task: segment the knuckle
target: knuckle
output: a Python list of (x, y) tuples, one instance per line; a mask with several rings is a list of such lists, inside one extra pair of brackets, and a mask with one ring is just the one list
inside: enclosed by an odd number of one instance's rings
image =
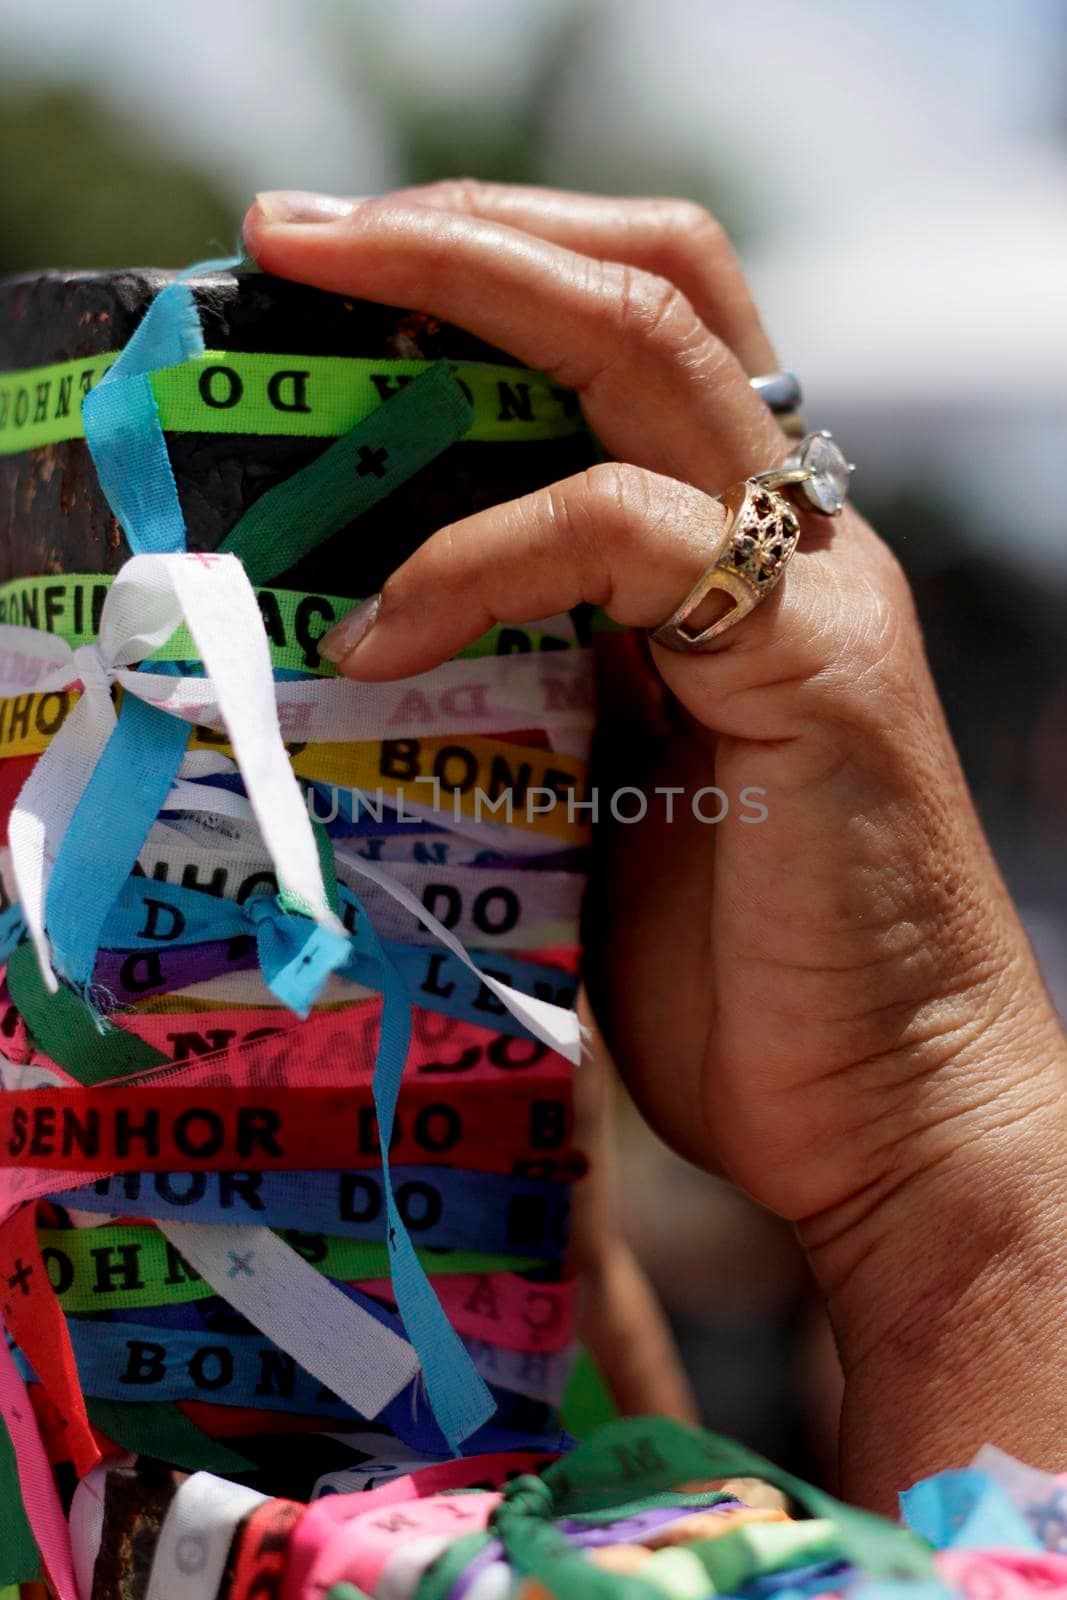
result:
[(491, 204), (496, 195), (497, 186), (469, 176), (459, 176), (435, 180), (426, 186), (425, 193), (437, 199), (446, 208), (480, 216)]
[(568, 552), (581, 552), (595, 545), (599, 506), (598, 498), (590, 486), (588, 471), (576, 477), (547, 487), (544, 492), (548, 518), (556, 542)]
[(623, 267), (619, 284), (619, 327), (626, 337), (649, 338), (676, 314), (679, 301), (685, 301), (685, 297), (670, 280), (654, 272), (645, 272), (637, 267)]
[(670, 200), (662, 202), (660, 224), (662, 232), (677, 247), (691, 248), (698, 245), (702, 252), (708, 250), (718, 254), (732, 248), (725, 230), (721, 223), (701, 205), (687, 200)]
[(602, 514), (609, 513), (619, 515), (628, 520), (643, 513), (647, 509), (649, 497), (649, 475), (645, 470), (627, 462), (604, 461), (585, 468), (582, 478), (588, 502)]
[(553, 550), (576, 568), (587, 597), (600, 590), (603, 572), (616, 562), (620, 549), (629, 546), (640, 524), (642, 511), (647, 502), (647, 475), (638, 468), (624, 463), (596, 463), (576, 476), (545, 488), (543, 505)]
[(688, 330), (695, 321), (695, 314), (681, 290), (666, 277), (624, 265), (618, 272), (616, 308), (618, 334), (623, 340), (645, 344), (657, 340), (673, 340), (680, 329)]
[(613, 552), (627, 551), (646, 542), (650, 525), (656, 521), (653, 506), (653, 478), (646, 470), (627, 462), (602, 462), (587, 468), (583, 475), (583, 493), (580, 497), (587, 516), (587, 535), (600, 544), (609, 539)]
[(666, 199), (647, 202), (640, 215), (640, 228), (644, 249), (644, 265), (684, 284), (693, 281), (694, 273), (737, 273), (740, 269), (733, 246), (722, 224), (702, 206), (689, 200)]
[(578, 579), (584, 599), (603, 605), (608, 604), (616, 581), (645, 569), (649, 560), (704, 554), (714, 530), (717, 504), (691, 486), (624, 461), (607, 461), (593, 465), (571, 478), (545, 488), (528, 505), (533, 523), (524, 530), (552, 560), (565, 562)]
[(570, 356), (542, 364), (559, 383), (583, 392), (596, 387), (622, 363), (660, 357), (674, 367), (679, 361), (707, 363), (710, 358), (718, 359), (718, 341), (708, 331), (685, 294), (669, 278), (626, 264), (588, 259), (581, 263), (580, 275), (573, 284), (584, 322), (593, 336), (595, 358)]
[[(579, 521), (578, 508), (580, 497), (574, 494), (572, 485), (561, 483), (547, 486), (542, 492), (547, 520), (555, 535), (567, 546), (574, 541)], [(538, 511), (531, 507), (531, 517), (536, 521)]]

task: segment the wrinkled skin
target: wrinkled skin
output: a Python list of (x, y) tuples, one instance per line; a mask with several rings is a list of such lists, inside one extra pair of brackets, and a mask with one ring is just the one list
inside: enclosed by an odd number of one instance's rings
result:
[[(669, 826), (658, 806), (641, 825), (601, 829), (587, 921), (587, 981), (598, 1024), (630, 1091), (654, 1130), (690, 1160), (724, 1174), (796, 1227), (830, 1307), (846, 1377), (841, 1481), (852, 1497), (892, 1510), (896, 1491), (925, 1471), (963, 1463), (986, 1438), (1061, 1470), (1063, 1419), (1047, 1395), (1067, 1361), (1045, 1347), (1065, 1281), (1059, 1194), (1067, 1051), (1035, 964), (974, 814), (927, 667), (908, 586), (892, 554), (853, 509), (834, 520), (804, 514), (800, 548), (775, 593), (704, 653), (678, 656), (636, 635), (606, 643), (605, 722), (617, 771), (600, 770), (600, 785), (719, 787), (735, 802), (719, 826), (696, 824), (682, 799)], [(340, 627), (326, 647), (350, 677), (376, 681), (429, 669), (497, 621), (532, 620), (589, 600), (639, 631), (663, 622), (705, 568), (724, 515), (715, 497), (728, 485), (782, 461), (790, 447), (747, 379), (778, 366), (731, 248), (714, 220), (687, 203), (604, 199), (458, 182), (351, 204), (307, 221), (313, 200), (263, 196), (246, 218), (246, 241), (264, 269), (335, 291), (420, 309), (464, 326), (578, 391), (587, 420), (613, 460), (569, 481), (441, 529), (387, 581), (372, 623), (357, 644)], [(745, 788), (764, 791), (767, 821), (745, 824), (736, 800)]]

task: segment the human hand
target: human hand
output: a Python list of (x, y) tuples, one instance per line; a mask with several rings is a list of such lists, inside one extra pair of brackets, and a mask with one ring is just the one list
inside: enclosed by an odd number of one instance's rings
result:
[[(888, 1331), (949, 1306), (1010, 1239), (979, 1204), (992, 1179), (1003, 1219), (1029, 1215), (1054, 1193), (1066, 1071), (1062, 1039), (1019, 925), (980, 832), (936, 699), (906, 583), (892, 555), (852, 509), (831, 524), (804, 517), (800, 548), (778, 590), (706, 653), (678, 656), (633, 636), (614, 644), (620, 736), (612, 738), (616, 781), (634, 787), (715, 785), (732, 799), (730, 814), (714, 828), (695, 821), (683, 795), (670, 825), (653, 805), (644, 823), (600, 831), (585, 970), (598, 1019), (631, 1091), (654, 1127), (690, 1159), (723, 1172), (799, 1228), (838, 1325), (846, 1368), (860, 1369)], [(777, 365), (732, 252), (713, 220), (686, 204), (616, 201), (468, 184), (443, 185), (335, 208), (330, 221), (283, 221), (269, 196), (246, 219), (247, 243), (264, 269), (350, 295), (418, 308), (463, 326), (578, 391), (587, 421), (615, 462), (440, 530), (386, 582), (373, 623), (340, 661), (345, 674), (371, 681), (433, 667), (496, 621), (532, 620), (589, 600), (638, 630), (662, 623), (702, 572), (723, 520), (715, 495), (731, 483), (779, 463), (789, 448), (747, 378)], [(746, 824), (737, 805), (743, 790), (762, 790), (768, 820)], [(947, 1226), (929, 1229), (932, 1207)]]

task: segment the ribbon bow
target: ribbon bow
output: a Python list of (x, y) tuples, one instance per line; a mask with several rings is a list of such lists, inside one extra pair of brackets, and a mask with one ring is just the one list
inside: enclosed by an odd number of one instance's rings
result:
[[(345, 963), (354, 947), (329, 901), (311, 821), (282, 740), (267, 640), (255, 595), (240, 563), (234, 556), (169, 555), (134, 556), (119, 573), (105, 603), (98, 646), (74, 650), (58, 639), (38, 640), (40, 656), (26, 657), (23, 629), (0, 629), (0, 674), (48, 693), (81, 681), (86, 689), (19, 794), (9, 830), (12, 864), (25, 918), (47, 983), (55, 991), (44, 918), (51, 863), (117, 722), (109, 691), (115, 682), (139, 695), (153, 675), (127, 671), (128, 665), (160, 647), (183, 620), (193, 636), (246, 788), (248, 801), (283, 890), (277, 903), (255, 899), (246, 906), (268, 980), (287, 1004), (304, 1011), (328, 973)], [(373, 1086), (382, 1143), (394, 1284), (402, 1315), (418, 1352), (433, 1409), (453, 1449), (491, 1416), (494, 1403), (450, 1325), (426, 1277), (391, 1197), (388, 1146), (409, 1035), (411, 1003), (401, 976), (364, 915), (357, 926), (379, 973), (385, 1004)], [(582, 1029), (574, 1013), (522, 994), (488, 976), (484, 979), (536, 1037), (576, 1062), (582, 1050)], [(396, 897), (463, 961), (474, 966), (460, 944), (404, 889), (374, 865), (349, 856), (346, 864)], [(93, 950), (111, 906), (88, 893), (81, 900), (95, 926)]]
[[(25, 629), (0, 627), (0, 675), (10, 692), (62, 692), (80, 681), (85, 690), (38, 762), (16, 801), (9, 828), (13, 870), (25, 919), (49, 990), (57, 987), (45, 925), (46, 901), (54, 862), (80, 800), (117, 724), (110, 688), (115, 683), (142, 699), (156, 700), (153, 675), (128, 670), (163, 644), (183, 621), (190, 630), (201, 657), (259, 828), (283, 889), (284, 909), (303, 912), (336, 940), (337, 965), (344, 960), (348, 942), (341, 923), (329, 905), (312, 826), (280, 733), (268, 644), (255, 595), (237, 557), (227, 555), (136, 555), (120, 570), (104, 604), (98, 644), (72, 648), (60, 639), (36, 633), (28, 648)], [(101, 929), (109, 907), (84, 883), (81, 903), (87, 921)], [(73, 972), (57, 951), (58, 965), (73, 981), (88, 982), (85, 966)], [(322, 953), (329, 947), (320, 937), (316, 946)]]
[[(268, 643), (256, 597), (240, 561), (230, 554), (184, 554), (184, 522), (147, 373), (187, 358), (204, 347), (188, 286), (178, 282), (159, 294), (131, 342), (84, 406), (86, 436), (103, 488), (135, 552), (114, 581), (103, 608), (98, 643), (73, 649), (57, 637), (35, 633), (27, 654), (25, 629), (0, 627), (0, 679), (9, 693), (61, 693), (80, 682), (84, 690), (18, 796), (9, 827), (13, 874), (44, 984), (53, 995), (58, 988), (54, 965), (74, 984), (87, 985), (106, 919), (148, 827), (171, 791), (189, 735), (188, 713), (210, 709), (225, 729), (256, 821), (282, 889), (277, 902), (253, 901), (245, 908), (267, 978), (285, 1003), (306, 1011), (327, 974), (345, 963), (354, 947), (330, 903), (310, 818), (282, 741), (278, 698), (287, 691), (297, 704), (305, 689), (274, 684)], [(433, 1293), (392, 1198), (388, 1149), (410, 1029), (411, 1004), (402, 975), (364, 915), (357, 933), (378, 973), (385, 1000), (373, 1090), (380, 1128), (394, 1286), (403, 1319), (418, 1353), (434, 1413), (454, 1450), (492, 1414), (494, 1404)], [(35, 1439), (15, 1426), (20, 1472), (49, 1498), (28, 1497), (50, 1571), (70, 1600), (69, 1552), (50, 1521), (55, 1498)], [(583, 1043), (576, 1015), (486, 979), (502, 1001), (545, 1043), (577, 1062)], [(204, 678), (178, 679), (129, 669), (165, 644), (184, 621), (203, 664)], [(427, 912), (368, 863), (352, 867), (399, 899), (470, 966), (468, 955)], [(94, 829), (120, 833), (119, 847), (111, 840), (100, 867), (94, 860)], [(0, 1404), (10, 1427), (19, 1421), (9, 1390), (0, 1385)], [(111, 699), (116, 684), (128, 692), (118, 719)]]

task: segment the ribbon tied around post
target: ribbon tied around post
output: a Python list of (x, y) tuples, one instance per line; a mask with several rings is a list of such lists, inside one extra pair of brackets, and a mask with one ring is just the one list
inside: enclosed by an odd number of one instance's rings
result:
[[(266, 636), (253, 590), (236, 556), (171, 554), (134, 556), (118, 574), (103, 608), (99, 644), (74, 649), (54, 636), (34, 632), (29, 647), (25, 628), (0, 627), (0, 674), (9, 692), (65, 693), (80, 681), (84, 691), (43, 753), (17, 799), (9, 825), (12, 867), (24, 916), (48, 989), (58, 987), (51, 957), (72, 983), (85, 985), (92, 976), (83, 959), (64, 960), (64, 952), (51, 950), (45, 926), (49, 883), (62, 840), (117, 722), (111, 695), (112, 684), (151, 702), (160, 691), (155, 676), (131, 670), (185, 622), (197, 644), (261, 833), (283, 889), (285, 910), (301, 911), (317, 925), (316, 959), (327, 958), (323, 975), (343, 964), (348, 952), (347, 934), (329, 903), (312, 825), (281, 737)], [(94, 898), (86, 883), (82, 914), (97, 927), (90, 954), (94, 953), (110, 904)]]
[[(388, 1147), (410, 1034), (411, 1002), (405, 982), (358, 901), (356, 932), (349, 936), (331, 904), (312, 823), (280, 733), (277, 697), (287, 686), (274, 683), (265, 632), (255, 595), (240, 562), (232, 555), (135, 556), (122, 568), (105, 601), (98, 645), (73, 649), (60, 639), (19, 628), (0, 627), (0, 678), (9, 692), (65, 693), (80, 681), (84, 692), (41, 757), (17, 800), (10, 827), (12, 866), (26, 923), (47, 985), (58, 987), (49, 959), (52, 954), (64, 975), (88, 982), (92, 966), (76, 968), (48, 943), (49, 872), (75, 809), (117, 722), (110, 692), (115, 685), (181, 720), (191, 701), (217, 707), (246, 790), (248, 806), (283, 889), (279, 897), (252, 897), (244, 906), (212, 900), (210, 918), (228, 914), (255, 936), (264, 977), (286, 1005), (304, 1015), (325, 979), (357, 953), (370, 958), (379, 973), (384, 1006), (373, 1086), (382, 1150), (382, 1171), (390, 1218), (390, 1256), (397, 1303), (415, 1346), (441, 1433), (453, 1451), (492, 1416), (495, 1404), (427, 1279), (391, 1195)], [(582, 1052), (582, 1027), (575, 1013), (524, 994), (485, 973), (482, 980), (534, 1036), (576, 1064)], [(161, 646), (184, 621), (201, 654), (206, 678), (178, 680), (130, 669)], [(459, 960), (479, 970), (453, 935), (381, 867), (341, 851), (348, 868), (373, 881), (417, 917)], [(85, 949), (95, 950), (113, 907), (106, 902), (86, 909), (97, 926)], [(199, 901), (196, 892), (158, 886), (168, 899)]]
[[(303, 684), (274, 682), (268, 641), (255, 593), (239, 559), (224, 552), (186, 554), (184, 521), (148, 373), (200, 355), (204, 343), (191, 291), (180, 281), (159, 294), (126, 349), (84, 403), (85, 433), (101, 483), (135, 553), (116, 577), (103, 607), (98, 643), (73, 648), (53, 634), (0, 626), (0, 693), (55, 695), (57, 731), (23, 786), (9, 821), (9, 843), (21, 910), (47, 992), (58, 993), (58, 973), (85, 994), (105, 926), (152, 819), (162, 809), (176, 779), (193, 722), (210, 719), (223, 727), (280, 889), (277, 899), (260, 899), (240, 908), (253, 932), (266, 978), (286, 1005), (304, 1015), (327, 977), (358, 951), (378, 969), (385, 1002), (373, 1084), (390, 1221), (389, 1241), (395, 1293), (444, 1438), (454, 1451), (493, 1414), (494, 1404), (427, 1279), (391, 1195), (388, 1146), (411, 1025), (411, 1001), (403, 978), (360, 904), (355, 937), (350, 937), (335, 910), (310, 817), (283, 742), (278, 705), (291, 698), (293, 715), (314, 722), (321, 700)], [(10, 1382), (0, 1403), (15, 1438), (29, 1513), (63, 1600), (70, 1600), (69, 1553), (54, 1523), (54, 1498), (38, 1445), (20, 1425)], [(582, 1030), (575, 1013), (519, 993), (486, 975), (499, 1000), (540, 1040), (576, 1064), (582, 1052)], [(135, 671), (185, 623), (202, 663), (203, 677), (179, 677), (177, 667)], [(354, 861), (351, 866), (399, 900), (470, 967), (475, 965), (449, 933), (385, 873)], [(351, 683), (330, 685), (338, 712), (357, 722), (365, 703)], [(462, 432), (466, 413), (453, 403), (431, 454)], [(276, 1253), (263, 1261), (266, 1277), (296, 1270)], [(428, 403), (446, 380), (443, 372), (422, 384)], [(345, 495), (345, 457), (338, 449), (336, 477)], [(111, 699), (116, 687), (125, 695), (120, 716)], [(71, 708), (68, 695), (80, 683), (83, 692)], [(353, 1324), (347, 1343), (359, 1345)]]

